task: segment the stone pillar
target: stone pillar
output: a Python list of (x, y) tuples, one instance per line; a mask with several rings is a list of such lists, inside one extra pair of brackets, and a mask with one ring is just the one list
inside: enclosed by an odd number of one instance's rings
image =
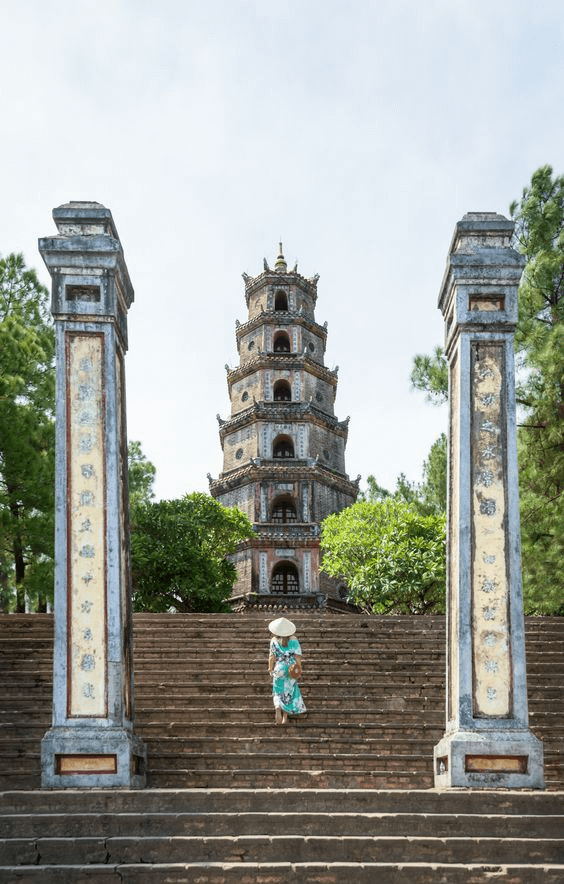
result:
[(513, 340), (517, 317), (517, 291), (525, 260), (510, 245), (514, 223), (495, 213), (469, 213), (456, 226), (439, 299), (446, 326), (446, 354), (449, 365), (449, 463), (447, 565), (447, 720), (445, 736), (435, 748), (435, 783), (436, 787), (544, 788), (542, 744), (529, 732), (521, 574)]
[(99, 203), (71, 202), (52, 211), (59, 235), (39, 240), (39, 249), (52, 277), (52, 312), (55, 317), (57, 357), (56, 446), (55, 628), (53, 721), (42, 742), (42, 786), (49, 788), (144, 787), (146, 751), (140, 739), (134, 735), (130, 558), (129, 545), (124, 357), (127, 347), (127, 312), (134, 295), (111, 212)]

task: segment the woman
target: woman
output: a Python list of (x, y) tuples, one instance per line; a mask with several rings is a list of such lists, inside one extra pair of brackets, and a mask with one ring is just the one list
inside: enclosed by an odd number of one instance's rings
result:
[(302, 698), (297, 680), (302, 675), (301, 650), (299, 642), (294, 636), (296, 628), (292, 622), (283, 617), (271, 622), (268, 627), (273, 636), (270, 643), (269, 666), (269, 672), (273, 679), (273, 701), (275, 709), (275, 724), (287, 724), (288, 713), (296, 715), (306, 712), (306, 708)]

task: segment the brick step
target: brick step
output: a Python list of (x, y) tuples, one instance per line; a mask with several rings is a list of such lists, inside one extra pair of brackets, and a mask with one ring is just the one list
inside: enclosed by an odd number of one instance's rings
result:
[(561, 729), (564, 725), (564, 710), (555, 712), (550, 711), (544, 712), (536, 710), (533, 706), (529, 711), (530, 726), (542, 729), (543, 734), (546, 729), (556, 728)]
[[(270, 718), (271, 706), (267, 708), (265, 700), (265, 709), (258, 709), (253, 706), (241, 706), (189, 709), (166, 706), (152, 710), (138, 711), (137, 722), (140, 727), (147, 721), (182, 722), (189, 728), (196, 724), (219, 719), (224, 722), (239, 721), (247, 721), (249, 725), (264, 722), (267, 714)], [(400, 721), (419, 725), (421, 716), (417, 710), (393, 713), (389, 710), (369, 708), (360, 710), (356, 707), (346, 709), (341, 703), (336, 708), (316, 709), (305, 714), (317, 725), (349, 723), (371, 723), (376, 726), (394, 722), (393, 715), (400, 716)], [(444, 724), (444, 713), (440, 710), (434, 711), (430, 709), (424, 713), (427, 725)], [(304, 698), (307, 705), (308, 699), (304, 692)], [(303, 714), (300, 718), (300, 722), (305, 718)], [(564, 710), (561, 717), (564, 722)]]
[(559, 838), (564, 830), (564, 815), (531, 815), (482, 814), (356, 813), (352, 812), (320, 813), (273, 812), (166, 813), (120, 813), (110, 814), (76, 813), (72, 815), (63, 813), (12, 815), (0, 816), (0, 830), (4, 838), (81, 837), (103, 837), (109, 832), (114, 836), (140, 837), (149, 833), (153, 836), (197, 835), (266, 835), (273, 833), (280, 835), (394, 836), (399, 837), (422, 836), (445, 837), (460, 836), (463, 832), (468, 837), (480, 837)]
[(399, 755), (395, 754), (380, 755), (366, 752), (362, 754), (342, 753), (320, 753), (294, 754), (288, 751), (277, 753), (260, 752), (224, 753), (219, 757), (214, 753), (200, 753), (170, 749), (166, 751), (159, 751), (158, 766), (172, 770), (183, 770), (190, 769), (222, 771), (238, 770), (242, 767), (259, 771), (266, 770), (270, 771), (275, 768), (300, 770), (347, 771), (363, 771), (373, 769), (381, 771), (402, 771), (432, 773), (433, 757), (428, 754)]
[[(435, 662), (444, 659), (445, 652), (440, 639), (435, 637), (434, 641), (420, 645), (415, 642), (411, 643), (408, 638), (404, 645), (394, 638), (384, 644), (377, 642), (356, 642), (338, 643), (339, 652), (349, 655), (366, 653), (372, 658), (377, 659), (388, 656), (400, 656), (412, 659), (430, 659)], [(186, 659), (191, 660), (210, 653), (208, 648), (201, 648), (196, 644), (190, 648), (185, 647), (190, 643), (188, 639), (179, 638), (173, 642), (164, 635), (161, 640), (154, 639), (151, 645), (137, 641), (135, 645), (139, 658), (143, 660), (168, 659)], [(547, 654), (547, 663), (558, 662), (561, 658), (563, 642), (547, 642), (535, 644), (527, 642), (528, 653), (534, 656)], [(334, 654), (336, 645), (333, 641), (326, 644), (313, 644), (300, 637), (300, 642), (305, 657), (309, 659), (327, 658), (328, 654)], [(247, 642), (245, 646), (245, 652), (249, 659), (255, 660), (268, 655), (268, 644)], [(230, 636), (229, 648), (222, 652), (240, 658), (240, 654), (233, 649), (233, 640)], [(9, 648), (4, 648), (0, 657), (12, 657)], [(216, 647), (221, 645), (221, 639), (210, 636), (210, 641), (215, 642)], [(47, 655), (49, 648), (40, 648), (37, 653)], [(17, 655), (21, 650), (22, 646), (14, 644), (14, 651)]]
[[(303, 715), (298, 723), (290, 720), (288, 726), (288, 733), (296, 726), (297, 731), (307, 737), (311, 735), (332, 739), (334, 735), (344, 739), (348, 735), (362, 739), (364, 735), (371, 737), (383, 735), (392, 741), (396, 736), (433, 739), (437, 742), (444, 735), (444, 722), (434, 725), (425, 723), (414, 726), (404, 723), (393, 722), (384, 724), (340, 722), (332, 720), (325, 723), (314, 721)], [(273, 733), (275, 728), (273, 717), (269, 716), (264, 721), (253, 724), (252, 732), (246, 722), (234, 722), (229, 724), (228, 732), (223, 722), (191, 722), (188, 726), (177, 719), (163, 722), (147, 720), (143, 723), (139, 722), (139, 729), (148, 739), (153, 735), (183, 736), (188, 735), (201, 738), (224, 736), (227, 732), (232, 736), (243, 738), (269, 736)]]
[[(265, 733), (259, 736), (248, 735), (241, 737), (231, 736), (229, 732), (215, 737), (209, 736), (194, 738), (192, 732), (183, 732), (174, 737), (165, 732), (151, 735), (147, 733), (143, 735), (151, 755), (156, 756), (162, 751), (171, 751), (213, 754), (277, 753), (283, 751), (299, 754), (316, 753), (323, 755), (356, 751), (357, 755), (372, 754), (386, 756), (394, 754), (406, 755), (432, 753), (434, 742), (431, 737), (420, 737), (404, 738), (397, 736), (393, 739), (384, 737), (374, 738), (347, 737), (338, 735), (331, 738), (316, 736), (298, 729), (271, 727), (271, 734)], [(3, 742), (4, 749), (0, 761), (4, 758), (39, 754), (38, 736), (37, 732), (21, 736), (16, 731), (10, 736), (6, 736)]]
[[(404, 791), (421, 788), (430, 789), (434, 786), (432, 773), (426, 776), (405, 772), (379, 771), (344, 773), (315, 771), (311, 773), (303, 772), (296, 778), (293, 771), (282, 771), (266, 777), (258, 775), (256, 771), (223, 772), (211, 778), (210, 771), (169, 771), (157, 769), (149, 772), (148, 785), (149, 790), (162, 789), (196, 788), (204, 790), (211, 788), (231, 788), (236, 789), (258, 787), (278, 790), (282, 788), (299, 785), (308, 790), (317, 788), (346, 790), (352, 788), (371, 790), (378, 789), (400, 789)], [(14, 790), (34, 790), (40, 788), (40, 765), (38, 760), (32, 771), (28, 762), (24, 773), (13, 770), (0, 774), (0, 784), (2, 788)], [(562, 781), (562, 769), (553, 775), (549, 763), (545, 769), (545, 787), (548, 794), (559, 794)]]
[[(419, 623), (401, 630), (363, 630), (348, 622), (345, 629), (331, 631), (324, 626), (319, 629), (298, 628), (296, 635), (300, 642), (315, 650), (333, 650), (337, 647), (365, 647), (371, 649), (400, 649), (441, 653), (446, 643), (446, 633), (444, 629), (424, 630)], [(271, 636), (268, 630), (247, 623), (239, 635), (232, 627), (219, 628), (212, 624), (208, 624), (197, 630), (185, 628), (180, 622), (174, 623), (169, 628), (161, 629), (156, 625), (144, 632), (135, 627), (135, 620), (133, 633), (136, 645), (141, 648), (156, 650), (160, 647), (184, 648), (191, 653), (200, 649), (205, 650), (208, 638), (213, 639), (217, 646), (223, 645), (227, 649), (239, 644), (240, 637), (244, 637), (246, 646), (257, 652), (268, 647)], [(564, 629), (535, 633), (525, 629), (525, 639), (528, 647), (532, 650), (547, 648), (554, 650), (560, 649), (564, 640)], [(20, 636), (0, 630), (0, 646), (18, 639), (20, 645), (32, 645), (41, 644), (47, 648), (51, 635), (36, 633)]]
[[(305, 716), (298, 721), (291, 720), (284, 728), (275, 727), (273, 711), (261, 722), (253, 724), (252, 731), (246, 721), (231, 722), (227, 728), (223, 722), (191, 722), (187, 725), (178, 721), (146, 721), (138, 727), (145, 739), (161, 740), (165, 738), (176, 739), (188, 737), (202, 740), (232, 738), (244, 741), (265, 739), (277, 734), (284, 734), (283, 740), (293, 739), (308, 740), (314, 738), (321, 741), (356, 740), (363, 744), (372, 739), (394, 742), (398, 739), (410, 738), (416, 741), (438, 741), (444, 733), (443, 723), (432, 727), (426, 724), (412, 726), (400, 723), (381, 724), (363, 723), (332, 722), (319, 724)], [(44, 720), (32, 725), (20, 726), (17, 720), (0, 726), (0, 734), (7, 739), (34, 740), (42, 737), (44, 731), (52, 721), (47, 715)]]
[[(345, 652), (363, 650), (376, 654), (389, 651), (410, 654), (431, 653), (434, 657), (445, 653), (436, 635), (423, 638), (417, 633), (404, 633), (402, 638), (393, 635), (387, 636), (358, 635), (350, 630), (348, 634), (341, 631), (338, 637), (299, 634), (300, 643), (306, 645), (309, 652), (318, 655), (335, 652), (336, 647)], [(226, 653), (238, 653), (238, 643), (233, 641), (233, 634), (230, 630), (222, 634), (212, 629), (205, 629), (197, 637), (181, 631), (172, 633), (166, 632), (161, 634), (157, 631), (148, 638), (136, 638), (136, 646), (145, 654), (185, 654), (192, 657), (209, 651), (208, 640), (213, 641), (216, 647), (224, 647)], [(247, 634), (245, 638), (246, 653), (257, 654), (268, 651), (270, 635), (266, 633), (262, 636)]]
[[(342, 812), (345, 805), (348, 812), (381, 814), (386, 813), (413, 813), (415, 807), (420, 814), (494, 814), (539, 816), (564, 814), (564, 791), (550, 794), (535, 790), (447, 790), (413, 790), (405, 792), (390, 790), (369, 791), (352, 789), (344, 790), (305, 789), (298, 787), (281, 789), (276, 798), (279, 807), (283, 807), (285, 812)], [(49, 790), (0, 792), (0, 806), (3, 814), (65, 813), (71, 815), (87, 811), (91, 813), (179, 813), (272, 812), (273, 795), (269, 789), (247, 789), (235, 790), (218, 788), (208, 790), (190, 789), (168, 790)]]
[[(208, 697), (226, 692), (225, 684), (219, 682), (194, 684), (187, 680), (185, 682), (148, 684), (145, 680), (137, 685), (135, 695), (138, 700), (152, 704), (162, 696), (165, 689), (168, 699), (183, 700), (193, 698)], [(301, 683), (310, 696), (317, 696), (325, 698), (329, 695), (342, 696), (353, 696), (360, 699), (377, 697), (390, 699), (390, 691), (391, 683), (381, 684), (376, 683), (364, 684), (360, 683), (348, 686), (320, 682), (313, 679), (308, 672), (308, 677), (303, 679)], [(21, 681), (2, 684), (3, 708), (17, 704), (18, 708), (32, 708), (37, 705), (37, 699), (50, 698), (52, 687), (47, 684), (34, 685)], [(440, 695), (444, 688), (442, 684), (434, 685), (419, 685), (410, 681), (393, 688), (402, 692), (396, 698), (408, 700)], [(230, 685), (229, 696), (268, 695), (271, 691), (271, 683), (268, 677), (259, 681)], [(557, 688), (549, 688), (539, 693), (539, 699), (552, 699), (553, 694), (558, 698)]]
[(278, 863), (238, 863), (232, 864), (207, 862), (190, 864), (180, 863), (96, 865), (50, 866), (47, 880), (45, 866), (0, 866), (0, 880), (22, 884), (116, 884), (186, 884), (191, 881), (200, 884), (289, 884), (355, 884), (431, 884), (479, 884), (483, 882), (521, 884), (561, 884), (564, 879), (564, 866), (548, 864), (506, 865), (442, 863), (305, 863), (284, 862)]
[[(372, 642), (338, 642), (339, 658), (342, 654), (345, 659), (359, 654), (367, 655), (370, 660), (378, 661), (388, 656), (406, 662), (429, 659), (434, 662), (444, 659), (445, 653), (436, 639), (426, 647), (416, 648), (408, 640), (404, 646), (396, 640), (382, 647)], [(174, 643), (163, 637), (160, 643), (156, 642), (153, 650), (142, 644), (135, 644), (139, 658), (145, 660), (161, 659), (196, 661), (202, 658), (214, 659), (213, 644), (205, 648), (198, 642), (187, 647), (188, 642), (181, 640)], [(326, 645), (314, 646), (304, 641), (300, 642), (305, 657), (322, 661), (335, 654), (336, 646), (335, 642), (327, 642)], [(256, 661), (268, 658), (269, 644), (245, 642), (244, 662), (251, 660)], [(221, 656), (239, 661), (240, 666), (242, 658), (241, 650), (235, 647), (231, 637), (228, 647), (222, 649)], [(214, 642), (216, 648), (221, 647), (221, 641), (209, 636), (207, 640)]]
[(429, 789), (433, 787), (433, 777), (432, 768), (427, 775), (423, 772), (375, 770), (355, 771), (337, 771), (284, 769), (258, 770), (246, 767), (227, 771), (207, 769), (184, 769), (164, 768), (156, 759), (148, 771), (147, 783), (150, 789), (182, 789), (186, 788), (209, 789), (271, 789), (279, 790), (285, 788), (306, 789), (367, 789), (371, 790), (390, 789), (410, 790), (415, 789)]
[[(386, 756), (396, 753), (406, 755), (433, 751), (433, 740), (417, 738), (401, 740), (397, 738), (392, 741), (384, 738), (378, 739), (331, 738), (306, 735), (303, 731), (286, 732), (286, 728), (275, 728), (275, 734), (271, 736), (265, 735), (258, 737), (234, 737), (227, 735), (215, 738), (194, 739), (192, 735), (182, 737), (160, 736), (153, 738), (145, 737), (149, 750), (160, 748), (164, 751), (169, 751), (171, 747), (177, 747), (179, 751), (210, 754), (257, 753), (275, 754), (285, 750), (295, 754), (317, 753), (321, 755), (356, 751), (360, 755), (364, 753)], [(283, 735), (277, 736), (283, 730)]]
[(146, 863), (173, 862), (194, 863), (210, 861), (227, 863), (252, 862), (258, 863), (281, 862), (290, 857), (296, 862), (403, 862), (425, 862), (431, 859), (435, 862), (482, 863), (564, 863), (564, 843), (562, 839), (539, 838), (459, 837), (437, 838), (426, 836), (399, 837), (266, 835), (190, 837), (180, 836), (157, 838), (145, 835), (141, 837), (105, 837), (14, 839), (10, 841), (0, 841), (0, 865), (33, 865), (107, 863)]
[[(172, 686), (199, 686), (206, 687), (210, 685), (269, 685), (271, 682), (265, 665), (255, 669), (247, 667), (240, 669), (233, 666), (218, 665), (216, 660), (215, 665), (193, 671), (185, 668), (178, 668), (147, 670), (137, 667), (135, 671), (136, 686), (142, 689), (146, 686), (157, 688)], [(431, 686), (436, 690), (444, 690), (445, 678), (443, 672), (431, 672), (410, 667), (406, 673), (406, 667), (390, 669), (380, 667), (378, 674), (379, 680), (387, 681), (389, 688), (400, 690), (410, 685)], [(301, 682), (305, 684), (311, 683), (329, 687), (333, 685), (353, 689), (358, 685), (371, 684), (375, 675), (375, 670), (352, 667), (343, 671), (334, 679), (325, 671), (306, 665)], [(557, 684), (560, 676), (556, 673), (553, 678), (549, 677), (538, 678), (537, 683)], [(47, 673), (44, 674), (45, 681), (50, 680)], [(202, 662), (201, 667), (207, 665)]]
[[(438, 705), (436, 696), (387, 697), (380, 694), (368, 695), (340, 692), (333, 694), (316, 691), (311, 688), (304, 688), (302, 692), (306, 702), (317, 710), (321, 708), (332, 709), (347, 705), (357, 704), (357, 711), (379, 712), (384, 711), (404, 714), (409, 712), (436, 711)], [(258, 690), (237, 692), (226, 697), (225, 690), (199, 694), (187, 694), (174, 697), (181, 706), (185, 706), (195, 714), (201, 709), (207, 709), (213, 715), (223, 715), (223, 708), (246, 707), (250, 700), (249, 694), (257, 697), (257, 703), (272, 705), (272, 693)], [(162, 703), (162, 696), (141, 694), (137, 699), (146, 711), (159, 708)], [(23, 711), (34, 709), (34, 704), (30, 702), (17, 707)], [(545, 708), (545, 703), (541, 700), (534, 700), (531, 705), (533, 709), (536, 702), (540, 709)], [(213, 697), (214, 709), (210, 709), (210, 702)], [(171, 697), (167, 695), (167, 703), (171, 702)], [(439, 706), (439, 712), (443, 715), (443, 710)]]
[[(312, 683), (307, 679), (300, 683), (303, 695), (309, 699), (310, 704), (329, 706), (341, 705), (346, 701), (377, 708), (392, 709), (399, 712), (410, 709), (443, 708), (443, 692), (433, 685), (415, 686), (411, 684), (398, 694), (390, 693), (390, 687), (360, 684), (350, 688)], [(270, 683), (232, 685), (227, 696), (225, 685), (203, 685), (195, 686), (166, 685), (167, 702), (173, 699), (180, 704), (189, 703), (191, 708), (209, 705), (211, 697), (218, 703), (239, 704), (246, 698), (255, 697), (260, 700), (271, 699)], [(140, 684), (136, 692), (137, 701), (146, 709), (158, 707), (162, 702), (164, 684), (160, 690)], [(532, 714), (545, 711), (547, 700), (561, 700), (562, 692), (562, 688), (533, 693), (529, 698), (529, 709)], [(36, 704), (31, 697), (17, 704), (17, 709), (33, 709)], [(10, 694), (3, 705), (7, 708), (15, 707), (17, 698)]]

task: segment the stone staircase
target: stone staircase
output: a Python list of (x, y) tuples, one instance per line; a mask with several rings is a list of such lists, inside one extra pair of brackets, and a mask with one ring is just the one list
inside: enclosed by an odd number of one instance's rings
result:
[(527, 621), (528, 684), (531, 725), (545, 746), (547, 792), (433, 791), (432, 749), (444, 732), (444, 618), (334, 616), (317, 614), (292, 614), (304, 652), (303, 692), (309, 713), (283, 727), (275, 727), (267, 669), (268, 637), (265, 615), (134, 615), (137, 731), (146, 741), (149, 755), (148, 789), (142, 792), (40, 792), (39, 745), (50, 722), (52, 641), (52, 618), (47, 615), (0, 615), (0, 668), (3, 676), (0, 718), (0, 824), (0, 882), (216, 882), (287, 882), (418, 882), (526, 884), (564, 882), (564, 618), (532, 618)]

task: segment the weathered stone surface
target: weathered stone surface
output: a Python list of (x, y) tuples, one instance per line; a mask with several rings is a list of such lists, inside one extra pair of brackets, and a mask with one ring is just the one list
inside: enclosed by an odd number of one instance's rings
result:
[(144, 781), (145, 752), (142, 743), (133, 733), (133, 687), (127, 479), (127, 449), (124, 359), (127, 346), (127, 312), (134, 295), (111, 212), (101, 204), (72, 202), (53, 211), (59, 236), (40, 240), (39, 247), (52, 278), (52, 310), (55, 320), (57, 351), (56, 465), (55, 638), (52, 727), (42, 741), (44, 787), (140, 786)]
[(521, 572), (516, 437), (513, 335), (517, 319), (517, 295), (524, 259), (510, 247), (513, 222), (493, 213), (469, 213), (456, 226), (438, 304), (445, 318), (445, 351), (449, 364), (449, 489), (447, 550), (448, 644), (447, 667), (447, 722), (445, 736), (435, 749), (435, 784), (445, 786), (543, 788), (543, 746), (528, 729), (528, 718)]

